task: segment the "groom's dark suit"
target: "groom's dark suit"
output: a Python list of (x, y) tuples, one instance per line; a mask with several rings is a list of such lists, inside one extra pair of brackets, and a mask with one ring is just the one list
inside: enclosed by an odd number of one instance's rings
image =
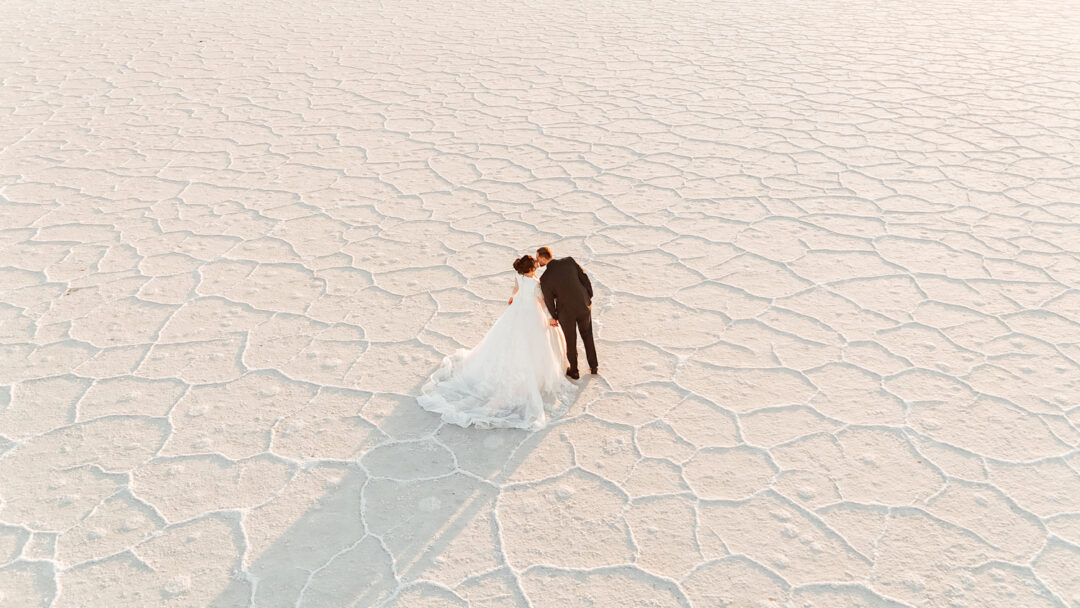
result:
[(551, 260), (546, 266), (540, 280), (540, 284), (547, 308), (553, 317), (558, 320), (566, 339), (568, 360), (571, 372), (575, 375), (578, 373), (576, 335), (580, 331), (590, 369), (595, 369), (598, 365), (592, 332), (591, 313), (591, 301), (593, 290), (589, 278), (572, 257)]

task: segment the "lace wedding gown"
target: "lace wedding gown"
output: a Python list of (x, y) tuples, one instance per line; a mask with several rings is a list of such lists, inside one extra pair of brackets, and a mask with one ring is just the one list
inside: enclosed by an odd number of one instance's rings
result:
[(518, 291), (512, 302), (475, 348), (458, 350), (446, 358), (424, 386), (418, 402), (424, 409), (441, 414), (444, 421), (463, 426), (475, 425), (480, 428), (504, 427), (536, 430), (546, 426), (548, 414), (558, 402), (569, 397), (576, 387), (564, 376), (567, 365), (565, 338), (559, 328), (548, 326), (549, 315), (543, 302), (538, 279), (516, 274)]

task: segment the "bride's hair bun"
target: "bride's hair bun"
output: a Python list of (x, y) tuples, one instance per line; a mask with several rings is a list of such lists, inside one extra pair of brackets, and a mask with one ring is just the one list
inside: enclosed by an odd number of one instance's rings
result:
[(534, 258), (528, 255), (526, 255), (514, 260), (513, 267), (520, 275), (526, 275), (535, 269), (535, 262)]

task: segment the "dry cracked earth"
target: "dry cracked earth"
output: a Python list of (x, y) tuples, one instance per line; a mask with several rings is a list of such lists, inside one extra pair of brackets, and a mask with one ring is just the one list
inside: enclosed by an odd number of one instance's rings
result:
[[(0, 10), (0, 607), (747, 607), (1074, 607), (1080, 605), (1080, 8), (1076, 2), (891, 2), (537, 2), (7, 1)], [(581, 261), (594, 280), (602, 375), (583, 378), (571, 409), (541, 432), (461, 430), (416, 407), (413, 396), (443, 355), (475, 343), (502, 310), (512, 287), (510, 260), (543, 244)]]

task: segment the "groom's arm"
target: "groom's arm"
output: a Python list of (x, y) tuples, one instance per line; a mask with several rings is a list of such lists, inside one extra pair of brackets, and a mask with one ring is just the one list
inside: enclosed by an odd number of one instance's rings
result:
[(546, 282), (541, 281), (541, 289), (546, 306), (553, 319), (557, 319), (556, 300), (554, 290), (550, 282), (544, 283)]
[(590, 279), (581, 267), (575, 260), (574, 264), (577, 270), (579, 280), (585, 288), (590, 298), (594, 297), (593, 296), (593, 290)]

